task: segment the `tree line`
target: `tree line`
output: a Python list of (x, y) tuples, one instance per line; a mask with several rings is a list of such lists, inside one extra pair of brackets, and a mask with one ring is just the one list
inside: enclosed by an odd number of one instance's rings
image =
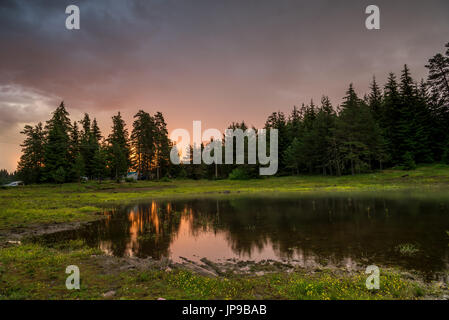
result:
[[(341, 105), (334, 107), (328, 97), (324, 96), (317, 106), (313, 101), (294, 108), (287, 116), (282, 112), (273, 112), (266, 121), (264, 129), (278, 129), (279, 175), (310, 174), (336, 175), (355, 174), (391, 167), (414, 169), (417, 163), (449, 162), (449, 42), (444, 53), (440, 53), (431, 58), (426, 66), (429, 71), (428, 80), (418, 82), (413, 79), (409, 67), (405, 65), (399, 77), (391, 72), (382, 88), (373, 77), (370, 87), (370, 92), (362, 97), (358, 96), (351, 83)], [(102, 136), (96, 120), (85, 114), (83, 120), (72, 123), (62, 102), (44, 126), (41, 122), (34, 126), (27, 125), (21, 133), (25, 135), (17, 171), (18, 176), (27, 183), (52, 182), (59, 183), (77, 181), (86, 178), (100, 180), (107, 178), (119, 181), (131, 170), (137, 172), (139, 179), (160, 179), (166, 177), (175, 177), (199, 179), (206, 178), (223, 178), (240, 179), (258, 177), (258, 165), (198, 164), (174, 165), (169, 161), (172, 143), (168, 137), (167, 125), (161, 112), (157, 112), (153, 115), (141, 110), (135, 115), (130, 135), (120, 112), (112, 118), (112, 132), (106, 137)], [(246, 130), (249, 126), (244, 122), (230, 124), (228, 128)]]
[(14, 181), (18, 178), (15, 176), (17, 176), (16, 172), (12, 172), (10, 174), (6, 169), (2, 169), (1, 171), (0, 169), (0, 186)]
[(86, 179), (102, 181), (105, 177), (119, 181), (125, 177), (129, 170), (136, 169), (141, 179), (151, 179), (154, 175), (158, 177), (167, 173), (168, 168), (169, 152), (171, 145), (162, 113), (158, 112), (153, 116), (141, 109), (134, 117), (133, 129), (130, 136), (120, 112), (113, 116), (111, 132), (107, 137), (103, 137), (95, 118), (92, 120), (86, 112), (82, 120), (72, 123), (65, 105), (62, 101), (59, 106), (52, 114), (52, 118), (46, 122), (45, 127), (41, 122), (34, 126), (26, 125), (22, 133), (26, 137), (22, 145), (22, 152), (17, 171), (20, 178), (27, 183), (38, 183), (42, 182), (57, 183), (80, 181)]

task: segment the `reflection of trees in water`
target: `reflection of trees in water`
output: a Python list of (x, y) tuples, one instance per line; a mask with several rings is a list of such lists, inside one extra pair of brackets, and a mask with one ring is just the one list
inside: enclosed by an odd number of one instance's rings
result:
[[(342, 263), (350, 258), (389, 263), (393, 261), (407, 266), (411, 264), (418, 268), (426, 269), (430, 263), (435, 269), (446, 269), (448, 250), (444, 230), (449, 224), (448, 207), (434, 202), (403, 200), (392, 200), (377, 198), (368, 199), (329, 197), (323, 198), (281, 199), (246, 198), (229, 200), (198, 200), (188, 202), (188, 207), (195, 208), (193, 221), (202, 221), (193, 224), (191, 228), (209, 228), (217, 232), (225, 232), (230, 246), (236, 254), (249, 256), (256, 250), (260, 250), (271, 244), (279, 258), (301, 257), (305, 259), (315, 256)], [(421, 249), (421, 254), (414, 258), (399, 257), (393, 248), (402, 243), (416, 243)]]
[(177, 234), (179, 227), (181, 214), (174, 213), (171, 204), (167, 203), (161, 205), (154, 201), (149, 204), (140, 204), (133, 207), (119, 210), (114, 214), (109, 216), (103, 223), (97, 225), (98, 231), (93, 233), (96, 237), (90, 239), (100, 244), (100, 248), (107, 253), (118, 256), (134, 256), (143, 257), (151, 254), (155, 258), (160, 258), (168, 255), (168, 250), (173, 238)]
[[(120, 209), (103, 221), (64, 236), (74, 238), (73, 233), (82, 238), (92, 245), (100, 245), (104, 252), (118, 256), (126, 255), (144, 257), (149, 255), (157, 259), (169, 255), (170, 246), (182, 231), (194, 237), (204, 232), (223, 233), (229, 246), (236, 255), (249, 257), (254, 253), (271, 246), (279, 258), (299, 258), (305, 260), (315, 257), (341, 263), (350, 258), (357, 260), (364, 258), (381, 263), (393, 262), (405, 266), (424, 270), (428, 267), (438, 271), (447, 268), (448, 250), (445, 230), (449, 228), (449, 211), (447, 206), (434, 202), (403, 200), (389, 200), (380, 198), (366, 199), (334, 197), (293, 199), (289, 198), (256, 198), (179, 200), (171, 202), (167, 201), (153, 202)], [(415, 243), (422, 249), (416, 258), (399, 257), (393, 248), (402, 243)]]

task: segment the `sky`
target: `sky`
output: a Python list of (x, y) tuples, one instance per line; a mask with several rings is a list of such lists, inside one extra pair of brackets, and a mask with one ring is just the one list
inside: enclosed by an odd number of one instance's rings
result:
[[(408, 64), (415, 79), (427, 78), (425, 64), (430, 57), (444, 49), (444, 44), (449, 42), (449, 0), (416, 1), (412, 0), (379, 1), (349, 0), (342, 1), (302, 0), (98, 0), (94, 1), (58, 0), (1, 0), (0, 9), (0, 168), (15, 170), (23, 138), (20, 133), (24, 125), (48, 120), (56, 107), (63, 99), (73, 120), (79, 120), (86, 111), (97, 119), (105, 136), (110, 130), (112, 115), (121, 110), (130, 131), (133, 116), (140, 108), (151, 113), (163, 112), (169, 131), (183, 127), (191, 132), (193, 120), (201, 120), (203, 129), (216, 128), (222, 131), (232, 122), (245, 120), (247, 124), (261, 127), (272, 111), (289, 113), (292, 107), (313, 100), (318, 104), (323, 94), (329, 96), (334, 105), (339, 105), (350, 82), (361, 96), (367, 92), (373, 75), (383, 85), (389, 72), (399, 74), (404, 64)], [(365, 9), (370, 3), (380, 7), (380, 30), (367, 30)], [(80, 9), (80, 30), (67, 30), (65, 7), (75, 3)]]

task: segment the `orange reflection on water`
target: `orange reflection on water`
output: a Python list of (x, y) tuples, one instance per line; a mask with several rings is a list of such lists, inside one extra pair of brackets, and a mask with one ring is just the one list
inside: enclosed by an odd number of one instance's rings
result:
[[(138, 256), (144, 256), (149, 247), (156, 252), (154, 257), (167, 256), (177, 263), (183, 260), (179, 257), (185, 257), (191, 260), (198, 261), (204, 256), (213, 261), (223, 261), (227, 259), (240, 259), (259, 261), (269, 259), (276, 260), (295, 259), (298, 264), (304, 266), (316, 264), (314, 255), (297, 248), (291, 249), (289, 257), (279, 248), (279, 244), (272, 242), (268, 237), (252, 243), (240, 242), (234, 238), (230, 230), (217, 228), (210, 224), (201, 224), (201, 212), (194, 213), (192, 206), (184, 205), (180, 212), (175, 212), (170, 203), (162, 205), (153, 200), (149, 206), (136, 206), (128, 212), (127, 217), (123, 222), (127, 224), (127, 237), (123, 239), (125, 248), (123, 253), (127, 256), (133, 257)], [(100, 249), (107, 254), (113, 255), (113, 241), (104, 239), (100, 244)], [(220, 220), (218, 208), (215, 216), (218, 222)], [(111, 223), (111, 216), (108, 216), (106, 223)]]

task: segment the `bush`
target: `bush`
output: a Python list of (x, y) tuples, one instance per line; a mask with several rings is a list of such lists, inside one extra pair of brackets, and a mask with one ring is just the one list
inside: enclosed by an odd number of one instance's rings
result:
[(403, 157), (403, 160), (402, 165), (405, 171), (406, 170), (415, 170), (416, 168), (416, 164), (411, 153), (410, 152), (406, 152)]
[(159, 180), (162, 182), (171, 182), (170, 178), (168, 176), (165, 176)]
[(232, 180), (246, 180), (250, 179), (250, 178), (247, 172), (242, 168), (235, 168), (229, 175), (229, 179)]

